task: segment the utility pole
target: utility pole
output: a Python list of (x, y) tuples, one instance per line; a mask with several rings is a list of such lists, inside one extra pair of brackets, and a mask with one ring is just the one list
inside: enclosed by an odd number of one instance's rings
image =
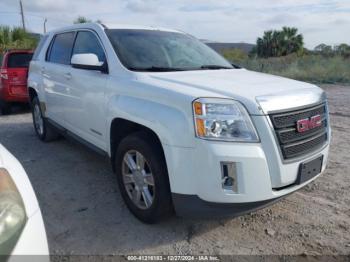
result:
[(44, 34), (46, 34), (46, 26), (47, 18), (45, 18), (44, 23)]
[(20, 9), (22, 21), (22, 26), (24, 31), (26, 31), (25, 24), (24, 14), (22, 2), (21, 0), (19, 1), (20, 5)]

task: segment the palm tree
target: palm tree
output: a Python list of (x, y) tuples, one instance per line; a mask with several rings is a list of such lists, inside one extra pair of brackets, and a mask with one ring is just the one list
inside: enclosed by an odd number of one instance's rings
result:
[(284, 28), (280, 31), (276, 30), (265, 31), (263, 37), (257, 39), (257, 43), (256, 50), (258, 56), (266, 58), (269, 57), (274, 57), (283, 56), (298, 52), (303, 49), (303, 37), (301, 34), (297, 34), (297, 28), (282, 27)]
[(283, 27), (282, 30), (283, 36), (284, 34), (284, 39), (286, 47), (285, 54), (283, 55), (286, 55), (297, 52), (301, 49), (303, 48), (303, 37), (301, 34), (297, 34), (298, 30), (297, 28)]
[(263, 38), (264, 42), (265, 56), (266, 57), (272, 56), (273, 50), (273, 31), (270, 30), (265, 32)]

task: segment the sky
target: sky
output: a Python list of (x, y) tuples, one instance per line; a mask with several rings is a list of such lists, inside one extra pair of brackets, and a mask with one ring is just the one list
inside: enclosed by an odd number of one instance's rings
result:
[[(290, 26), (297, 27), (304, 36), (304, 40), (306, 48), (312, 48), (321, 43), (336, 45), (342, 43), (350, 43), (350, 0), (29, 0), (28, 0), (22, 0), (24, 8), (26, 26), (31, 32), (43, 33), (44, 18), (48, 18), (47, 25), (48, 30), (72, 24), (73, 20), (80, 15), (93, 20), (100, 20), (106, 23), (115, 23), (167, 27), (181, 30), (203, 39), (220, 42), (240, 42), (255, 43), (257, 37), (261, 36), (265, 30), (279, 29), (283, 26)], [(0, 0), (0, 24), (15, 26), (21, 26), (21, 18), (19, 12), (19, 0)]]

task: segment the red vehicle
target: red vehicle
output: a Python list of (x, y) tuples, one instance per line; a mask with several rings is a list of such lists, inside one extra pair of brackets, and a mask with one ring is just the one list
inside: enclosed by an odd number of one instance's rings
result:
[(11, 104), (18, 103), (28, 103), (27, 81), (29, 64), (32, 58), (33, 54), (33, 50), (10, 50), (5, 52), (0, 69), (0, 110), (3, 114), (7, 114), (11, 112)]

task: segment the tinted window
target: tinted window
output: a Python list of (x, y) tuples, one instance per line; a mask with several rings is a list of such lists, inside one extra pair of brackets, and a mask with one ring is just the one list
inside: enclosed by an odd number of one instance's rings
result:
[(46, 35), (42, 37), (38, 45), (35, 50), (32, 60), (37, 60), (38, 57), (48, 37), (48, 35)]
[(232, 69), (232, 66), (220, 55), (203, 43), (195, 38), (185, 34), (175, 32), (171, 32), (151, 30), (116, 29), (106, 30), (108, 36), (122, 63), (131, 70), (154, 69), (159, 68), (173, 70), (202, 70), (211, 68), (216, 69), (223, 68)]
[(28, 68), (33, 55), (34, 54), (28, 53), (14, 53), (9, 55), (8, 60), (7, 67), (10, 68)]
[(48, 61), (55, 63), (70, 65), (71, 52), (74, 40), (75, 34), (74, 32), (69, 32), (67, 33), (57, 34), (52, 45), (49, 56)]
[(102, 48), (100, 43), (97, 38), (92, 32), (87, 31), (83, 31), (78, 33), (75, 43), (73, 51), (73, 54), (78, 54), (91, 53), (96, 54), (99, 59), (100, 62), (105, 62), (105, 56), (103, 48)]

